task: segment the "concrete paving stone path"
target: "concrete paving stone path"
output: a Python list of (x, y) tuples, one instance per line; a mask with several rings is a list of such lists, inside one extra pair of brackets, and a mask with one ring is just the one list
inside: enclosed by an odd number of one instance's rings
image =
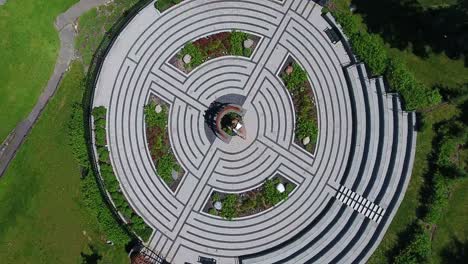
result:
[[(154, 231), (146, 246), (172, 263), (196, 263), (199, 257), (213, 258), (220, 263), (364, 263), (379, 244), (402, 200), (411, 174), (416, 141), (415, 114), (402, 111), (399, 95), (388, 93), (382, 78), (369, 78), (365, 65), (356, 61), (344, 38), (334, 45), (324, 31), (330, 28), (342, 34), (331, 16), (321, 16), (321, 7), (309, 0), (187, 0), (161, 14), (150, 4), (135, 17), (122, 32), (106, 57), (97, 82), (93, 105), (107, 107), (107, 137), (111, 161), (122, 190), (132, 207)], [(298, 185), (287, 200), (271, 209), (254, 215), (229, 221), (204, 213), (203, 208), (212, 192), (237, 193), (252, 189), (278, 173)], [(169, 103), (169, 130), (171, 146), (186, 174), (175, 192), (171, 191), (158, 176), (147, 147), (143, 109), (152, 93)], [(168, 62), (186, 43), (208, 35), (234, 29), (262, 37), (250, 58), (227, 56), (210, 60), (186, 75)], [(307, 72), (314, 93), (318, 116), (319, 135), (315, 152), (310, 154), (294, 143), (295, 114), (292, 100), (279, 75), (286, 60), (293, 57)], [(246, 109), (245, 124), (248, 134), (246, 141), (236, 137), (228, 144), (218, 139), (210, 140), (205, 133), (204, 112), (214, 100), (243, 97), (242, 108)]]

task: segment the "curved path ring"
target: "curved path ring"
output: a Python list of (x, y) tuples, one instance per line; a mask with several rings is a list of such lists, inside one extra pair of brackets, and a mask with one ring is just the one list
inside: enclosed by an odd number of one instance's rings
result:
[[(107, 107), (107, 139), (112, 165), (127, 199), (133, 208), (154, 230), (147, 247), (173, 263), (195, 262), (201, 257), (213, 258), (220, 263), (245, 263), (364, 262), (370, 256), (385, 232), (403, 197), (412, 167), (416, 138), (414, 113), (403, 112), (397, 95), (387, 94), (382, 78), (368, 79), (364, 64), (357, 63), (346, 47), (347, 43), (331, 16), (321, 16), (321, 7), (308, 0), (187, 0), (160, 15), (150, 4), (140, 12), (121, 33), (106, 57), (97, 82), (93, 105)], [(243, 192), (257, 187), (268, 178), (280, 173), (298, 186), (287, 200), (264, 212), (230, 221), (204, 213), (203, 208), (212, 191)], [(186, 173), (177, 190), (173, 193), (158, 176), (147, 148), (143, 109), (152, 93), (169, 103), (169, 132), (172, 149)], [(305, 69), (313, 88), (318, 116), (319, 135), (315, 152), (310, 154), (294, 143), (295, 114), (292, 99), (278, 76), (283, 66), (291, 56)], [(187, 43), (208, 35), (231, 30), (245, 31), (262, 38), (250, 58), (227, 56), (205, 62), (188, 74), (181, 72), (168, 62)], [(218, 139), (208, 138), (205, 128), (204, 113), (212, 102), (225, 98), (240, 100), (246, 112), (245, 120), (248, 136), (246, 140), (235, 138), (228, 144)], [(342, 42), (333, 43), (326, 34), (331, 29), (341, 36)]]

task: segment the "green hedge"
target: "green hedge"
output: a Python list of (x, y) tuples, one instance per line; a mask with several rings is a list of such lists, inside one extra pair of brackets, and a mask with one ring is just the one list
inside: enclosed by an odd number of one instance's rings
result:
[(415, 110), (429, 107), (440, 103), (442, 98), (437, 88), (432, 90), (425, 86), (414, 78), (413, 74), (409, 71), (405, 64), (398, 60), (389, 57), (386, 51), (385, 45), (381, 37), (375, 34), (370, 34), (363, 28), (365, 28), (355, 15), (351, 13), (348, 8), (344, 6), (335, 5), (327, 7), (341, 26), (344, 32), (349, 38), (352, 49), (359, 59), (365, 62), (373, 76), (385, 74), (392, 90), (399, 93), (404, 101), (406, 110)]
[(120, 189), (120, 185), (113, 171), (112, 165), (110, 164), (109, 157), (109, 152), (106, 146), (106, 132), (105, 128), (106, 118), (106, 109), (101, 106), (93, 109), (92, 114), (94, 118), (94, 126), (96, 149), (97, 149), (99, 164), (101, 178), (102, 178), (106, 189), (110, 194), (116, 208), (129, 223), (128, 226), (139, 236), (145, 241), (147, 241), (151, 235), (152, 229), (144, 223), (140, 216), (134, 212), (128, 203)]
[(427, 263), (428, 259), (431, 254), (431, 243), (429, 234), (421, 224), (419, 224), (415, 231), (416, 234), (407, 247), (403, 249), (395, 259), (394, 264), (414, 264)]

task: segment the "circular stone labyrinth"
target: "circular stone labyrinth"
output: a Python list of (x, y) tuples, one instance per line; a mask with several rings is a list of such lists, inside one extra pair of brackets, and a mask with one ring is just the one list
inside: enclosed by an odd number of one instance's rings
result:
[[(368, 78), (364, 64), (357, 62), (349, 50), (346, 40), (330, 15), (321, 16), (321, 7), (309, 0), (217, 0), (187, 0), (161, 14), (150, 3), (134, 17), (116, 39), (103, 63), (96, 85), (93, 106), (107, 107), (107, 139), (111, 162), (124, 194), (131, 206), (154, 231), (146, 246), (146, 251), (155, 253), (172, 263), (190, 263), (210, 259), (222, 263), (248, 263), (365, 262), (381, 240), (402, 199), (411, 173), (416, 138), (414, 113), (403, 112), (398, 95), (387, 94), (383, 78)], [(202, 212), (212, 192), (240, 193), (259, 187), (265, 180), (279, 174), (297, 186), (285, 201), (263, 212), (230, 221)], [(157, 174), (147, 146), (143, 109), (152, 94), (169, 104), (169, 133), (172, 150), (186, 173), (175, 192), (171, 191)], [(318, 116), (319, 137), (313, 155), (294, 143), (295, 112), (291, 97), (279, 75), (286, 62), (291, 57), (306, 71), (314, 93)], [(186, 74), (168, 62), (187, 43), (212, 34), (233, 30), (247, 32), (260, 38), (251, 57), (223, 56), (206, 62)], [(211, 103), (223, 100), (241, 105), (246, 111), (244, 119), (247, 135), (246, 140), (235, 137), (228, 143), (213, 137), (207, 131), (204, 115)], [(342, 39), (332, 42), (330, 31)]]

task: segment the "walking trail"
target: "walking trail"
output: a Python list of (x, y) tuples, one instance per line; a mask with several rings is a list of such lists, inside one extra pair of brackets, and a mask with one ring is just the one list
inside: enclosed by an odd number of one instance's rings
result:
[(93, 8), (112, 1), (106, 0), (81, 0), (66, 11), (57, 16), (55, 23), (55, 27), (59, 33), (60, 43), (60, 50), (53, 73), (49, 80), (45, 89), (40, 96), (35, 106), (26, 119), (20, 122), (0, 147), (0, 177), (4, 174), (8, 166), (27, 135), (37, 120), (50, 99), (55, 93), (64, 74), (68, 69), (71, 62), (75, 57), (74, 41), (76, 34), (75, 28), (77, 19), (84, 13)]

